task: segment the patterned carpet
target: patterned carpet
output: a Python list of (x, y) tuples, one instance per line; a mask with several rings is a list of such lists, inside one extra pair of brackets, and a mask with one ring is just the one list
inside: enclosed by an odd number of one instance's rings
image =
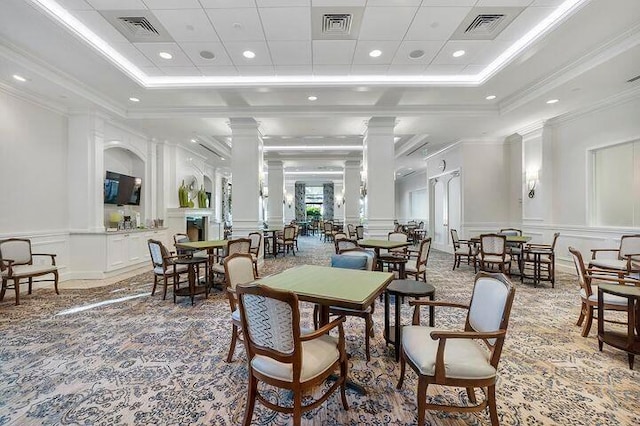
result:
[[(243, 348), (239, 344), (233, 364), (224, 363), (230, 336), (229, 308), (225, 298), (218, 292), (192, 306), (187, 298), (163, 301), (161, 295), (149, 296), (151, 274), (145, 274), (105, 287), (88, 290), (68, 290), (57, 296), (49, 289), (36, 290), (17, 307), (9, 300), (0, 305), (0, 425), (112, 425), (116, 424), (157, 425), (236, 425), (242, 421), (247, 373)], [(606, 346), (603, 352), (598, 352), (595, 325), (588, 338), (582, 338), (575, 324), (578, 314), (578, 289), (572, 276), (559, 273), (555, 289), (518, 283), (508, 336), (499, 370), (497, 394), (499, 416), (503, 425), (640, 425), (640, 365), (629, 371), (626, 354)], [(385, 347), (381, 332), (384, 310), (379, 303), (375, 318), (375, 335), (372, 345), (372, 362), (365, 362), (363, 341), (364, 325), (362, 319), (347, 319), (346, 331), (351, 377), (365, 386), (369, 393), (364, 397), (348, 391), (349, 411), (343, 411), (337, 395), (304, 417), (303, 424), (334, 425), (408, 425), (416, 423), (416, 376), (409, 370), (403, 391), (395, 391), (399, 370), (391, 348)], [(468, 302), (473, 281), (473, 268), (465, 267), (452, 272), (450, 255), (433, 251), (429, 260), (428, 280), (437, 287), (436, 299)], [(327, 265), (332, 246), (310, 237), (301, 239), (299, 255), (267, 260), (261, 274), (270, 274), (300, 263)], [(426, 413), (430, 425), (489, 425), (488, 414)], [(466, 403), (466, 394), (463, 390), (430, 386), (429, 399)], [(280, 425), (290, 424), (289, 416), (277, 415), (257, 404), (253, 424)], [(461, 327), (464, 318), (455, 310), (436, 311), (436, 326)], [(140, 296), (68, 314), (66, 310), (130, 296)], [(286, 400), (289, 395), (266, 389), (274, 400)], [(306, 323), (311, 317), (311, 307), (304, 305), (302, 315)], [(410, 312), (408, 306), (403, 307), (404, 322), (409, 324)]]

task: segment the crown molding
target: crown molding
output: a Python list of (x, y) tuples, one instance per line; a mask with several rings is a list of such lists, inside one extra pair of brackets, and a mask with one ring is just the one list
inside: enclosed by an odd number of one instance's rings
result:
[(640, 24), (639, 24), (597, 47), (578, 59), (568, 64), (528, 87), (511, 95), (498, 104), (501, 114), (507, 114), (521, 107), (526, 105), (550, 91), (570, 81), (617, 56), (634, 47), (640, 43)]
[(23, 49), (11, 44), (5, 40), (0, 40), (0, 57), (4, 58), (9, 61), (13, 62), (35, 74), (39, 75), (49, 82), (59, 86), (102, 108), (111, 113), (119, 116), (125, 118), (126, 114), (126, 108), (119, 104), (114, 102), (65, 72), (54, 67)]
[(537, 131), (542, 130), (547, 121), (543, 120), (540, 120), (533, 122), (530, 124), (522, 127), (518, 129), (514, 132), (521, 136), (525, 137), (524, 136)]
[(38, 94), (19, 89), (2, 82), (0, 82), (0, 92), (1, 92), (18, 99), (48, 110), (57, 114), (67, 116), (69, 112), (68, 108), (64, 105), (60, 103), (52, 101)]
[(637, 86), (622, 92), (620, 92), (597, 102), (570, 112), (565, 113), (547, 120), (548, 124), (553, 126), (576, 119), (585, 115), (607, 109), (635, 99), (640, 98), (640, 86)]

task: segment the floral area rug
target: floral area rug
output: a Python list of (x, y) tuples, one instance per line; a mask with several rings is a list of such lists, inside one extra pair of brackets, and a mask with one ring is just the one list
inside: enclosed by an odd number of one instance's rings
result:
[[(181, 298), (174, 305), (171, 290), (164, 301), (161, 290), (151, 297), (152, 274), (148, 273), (109, 286), (87, 290), (67, 290), (57, 297), (52, 290), (42, 289), (24, 297), (17, 308), (10, 300), (0, 305), (0, 425), (236, 425), (242, 422), (247, 379), (246, 359), (242, 345), (237, 346), (232, 364), (224, 362), (230, 341), (230, 314), (227, 300), (219, 290), (191, 305), (189, 298)], [(579, 296), (575, 277), (558, 272), (555, 290), (547, 284), (535, 288), (518, 282), (508, 335), (500, 364), (497, 391), (498, 414), (502, 425), (640, 425), (640, 364), (630, 371), (625, 353), (605, 345), (603, 353), (598, 351), (595, 324), (588, 338), (582, 338), (575, 324), (579, 311)], [(384, 308), (377, 302), (371, 362), (364, 360), (364, 320), (350, 317), (345, 326), (350, 363), (350, 377), (367, 388), (367, 396), (348, 391), (349, 411), (343, 410), (338, 394), (304, 416), (303, 424), (332, 425), (415, 425), (417, 377), (409, 368), (402, 391), (394, 389), (400, 372), (391, 347), (385, 346), (382, 334)], [(474, 270), (466, 265), (451, 272), (452, 256), (433, 251), (428, 263), (428, 281), (436, 287), (436, 299), (468, 303), (473, 283)], [(302, 237), (297, 255), (267, 259), (260, 273), (265, 276), (302, 263), (328, 265), (333, 246), (314, 237)], [(427, 425), (490, 425), (487, 412), (470, 414), (427, 412)], [(467, 403), (465, 390), (430, 385), (427, 396), (431, 401)], [(252, 423), (258, 425), (290, 425), (290, 416), (274, 413), (257, 403)], [(463, 311), (436, 309), (436, 326), (461, 328), (464, 322)], [(265, 387), (261, 388), (274, 402), (290, 403), (289, 394)], [(303, 323), (310, 324), (312, 307), (302, 304)], [(409, 324), (411, 311), (405, 303), (402, 311), (403, 323)]]

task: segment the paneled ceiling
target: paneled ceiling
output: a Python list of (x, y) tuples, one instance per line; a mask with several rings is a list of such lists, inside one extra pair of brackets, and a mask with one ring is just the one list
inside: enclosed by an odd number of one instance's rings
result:
[[(303, 146), (307, 149), (267, 150), (266, 159), (281, 159), (291, 171), (324, 171), (341, 167), (345, 160), (361, 158), (361, 151), (324, 148), (308, 150), (310, 146), (360, 145), (367, 120), (374, 116), (392, 116), (397, 118), (395, 167), (400, 176), (424, 167), (425, 157), (458, 140), (501, 139), (532, 124), (626, 96), (638, 96), (638, 82), (627, 82), (640, 73), (640, 0), (145, 0), (3, 0), (0, 16), (0, 87), (65, 111), (96, 109), (156, 139), (182, 144), (204, 156), (216, 167), (229, 168), (230, 131), (227, 122), (231, 117), (253, 117), (259, 122), (266, 146)], [(14, 74), (26, 77), (25, 83), (14, 80)]]

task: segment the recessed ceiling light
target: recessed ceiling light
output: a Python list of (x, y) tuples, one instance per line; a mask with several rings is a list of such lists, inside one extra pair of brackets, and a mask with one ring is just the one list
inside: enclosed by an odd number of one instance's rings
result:
[(140, 102), (140, 99), (135, 97), (131, 97), (128, 99), (132, 102)]
[(215, 58), (215, 54), (213, 52), (205, 50), (204, 50), (199, 53), (200, 57), (207, 60), (211, 60)]
[(545, 103), (550, 104), (554, 104), (560, 101), (557, 99), (551, 99), (549, 100)]
[(226, 159), (224, 157), (220, 157), (220, 159), (224, 161)]
[(197, 140), (194, 138), (189, 141), (192, 143), (197, 143)]
[(14, 74), (13, 77), (16, 80), (22, 82), (26, 82), (27, 80), (26, 78), (20, 75), (16, 74)]
[(381, 56), (382, 53), (381, 50), (375, 49), (376, 50), (372, 50), (369, 54), (370, 57), (377, 57)]
[(317, 97), (315, 96), (309, 96), (308, 99), (310, 101), (316, 101), (317, 99)]
[(417, 59), (422, 58), (425, 54), (424, 50), (417, 49), (419, 50), (414, 50), (410, 52), (408, 56), (409, 56), (410, 59)]
[(463, 50), (460, 50), (453, 52), (452, 56), (458, 58), (456, 57), (460, 57), (464, 55), (465, 55), (466, 52)]
[(248, 59), (252, 59), (255, 58), (256, 54), (252, 51), (247, 50), (243, 52), (243, 56)]
[(490, 95), (485, 98), (487, 100), (491, 100), (496, 99), (496, 95)]
[(162, 59), (164, 59), (168, 60), (173, 58), (173, 55), (171, 53), (167, 52), (160, 52), (159, 55)]

